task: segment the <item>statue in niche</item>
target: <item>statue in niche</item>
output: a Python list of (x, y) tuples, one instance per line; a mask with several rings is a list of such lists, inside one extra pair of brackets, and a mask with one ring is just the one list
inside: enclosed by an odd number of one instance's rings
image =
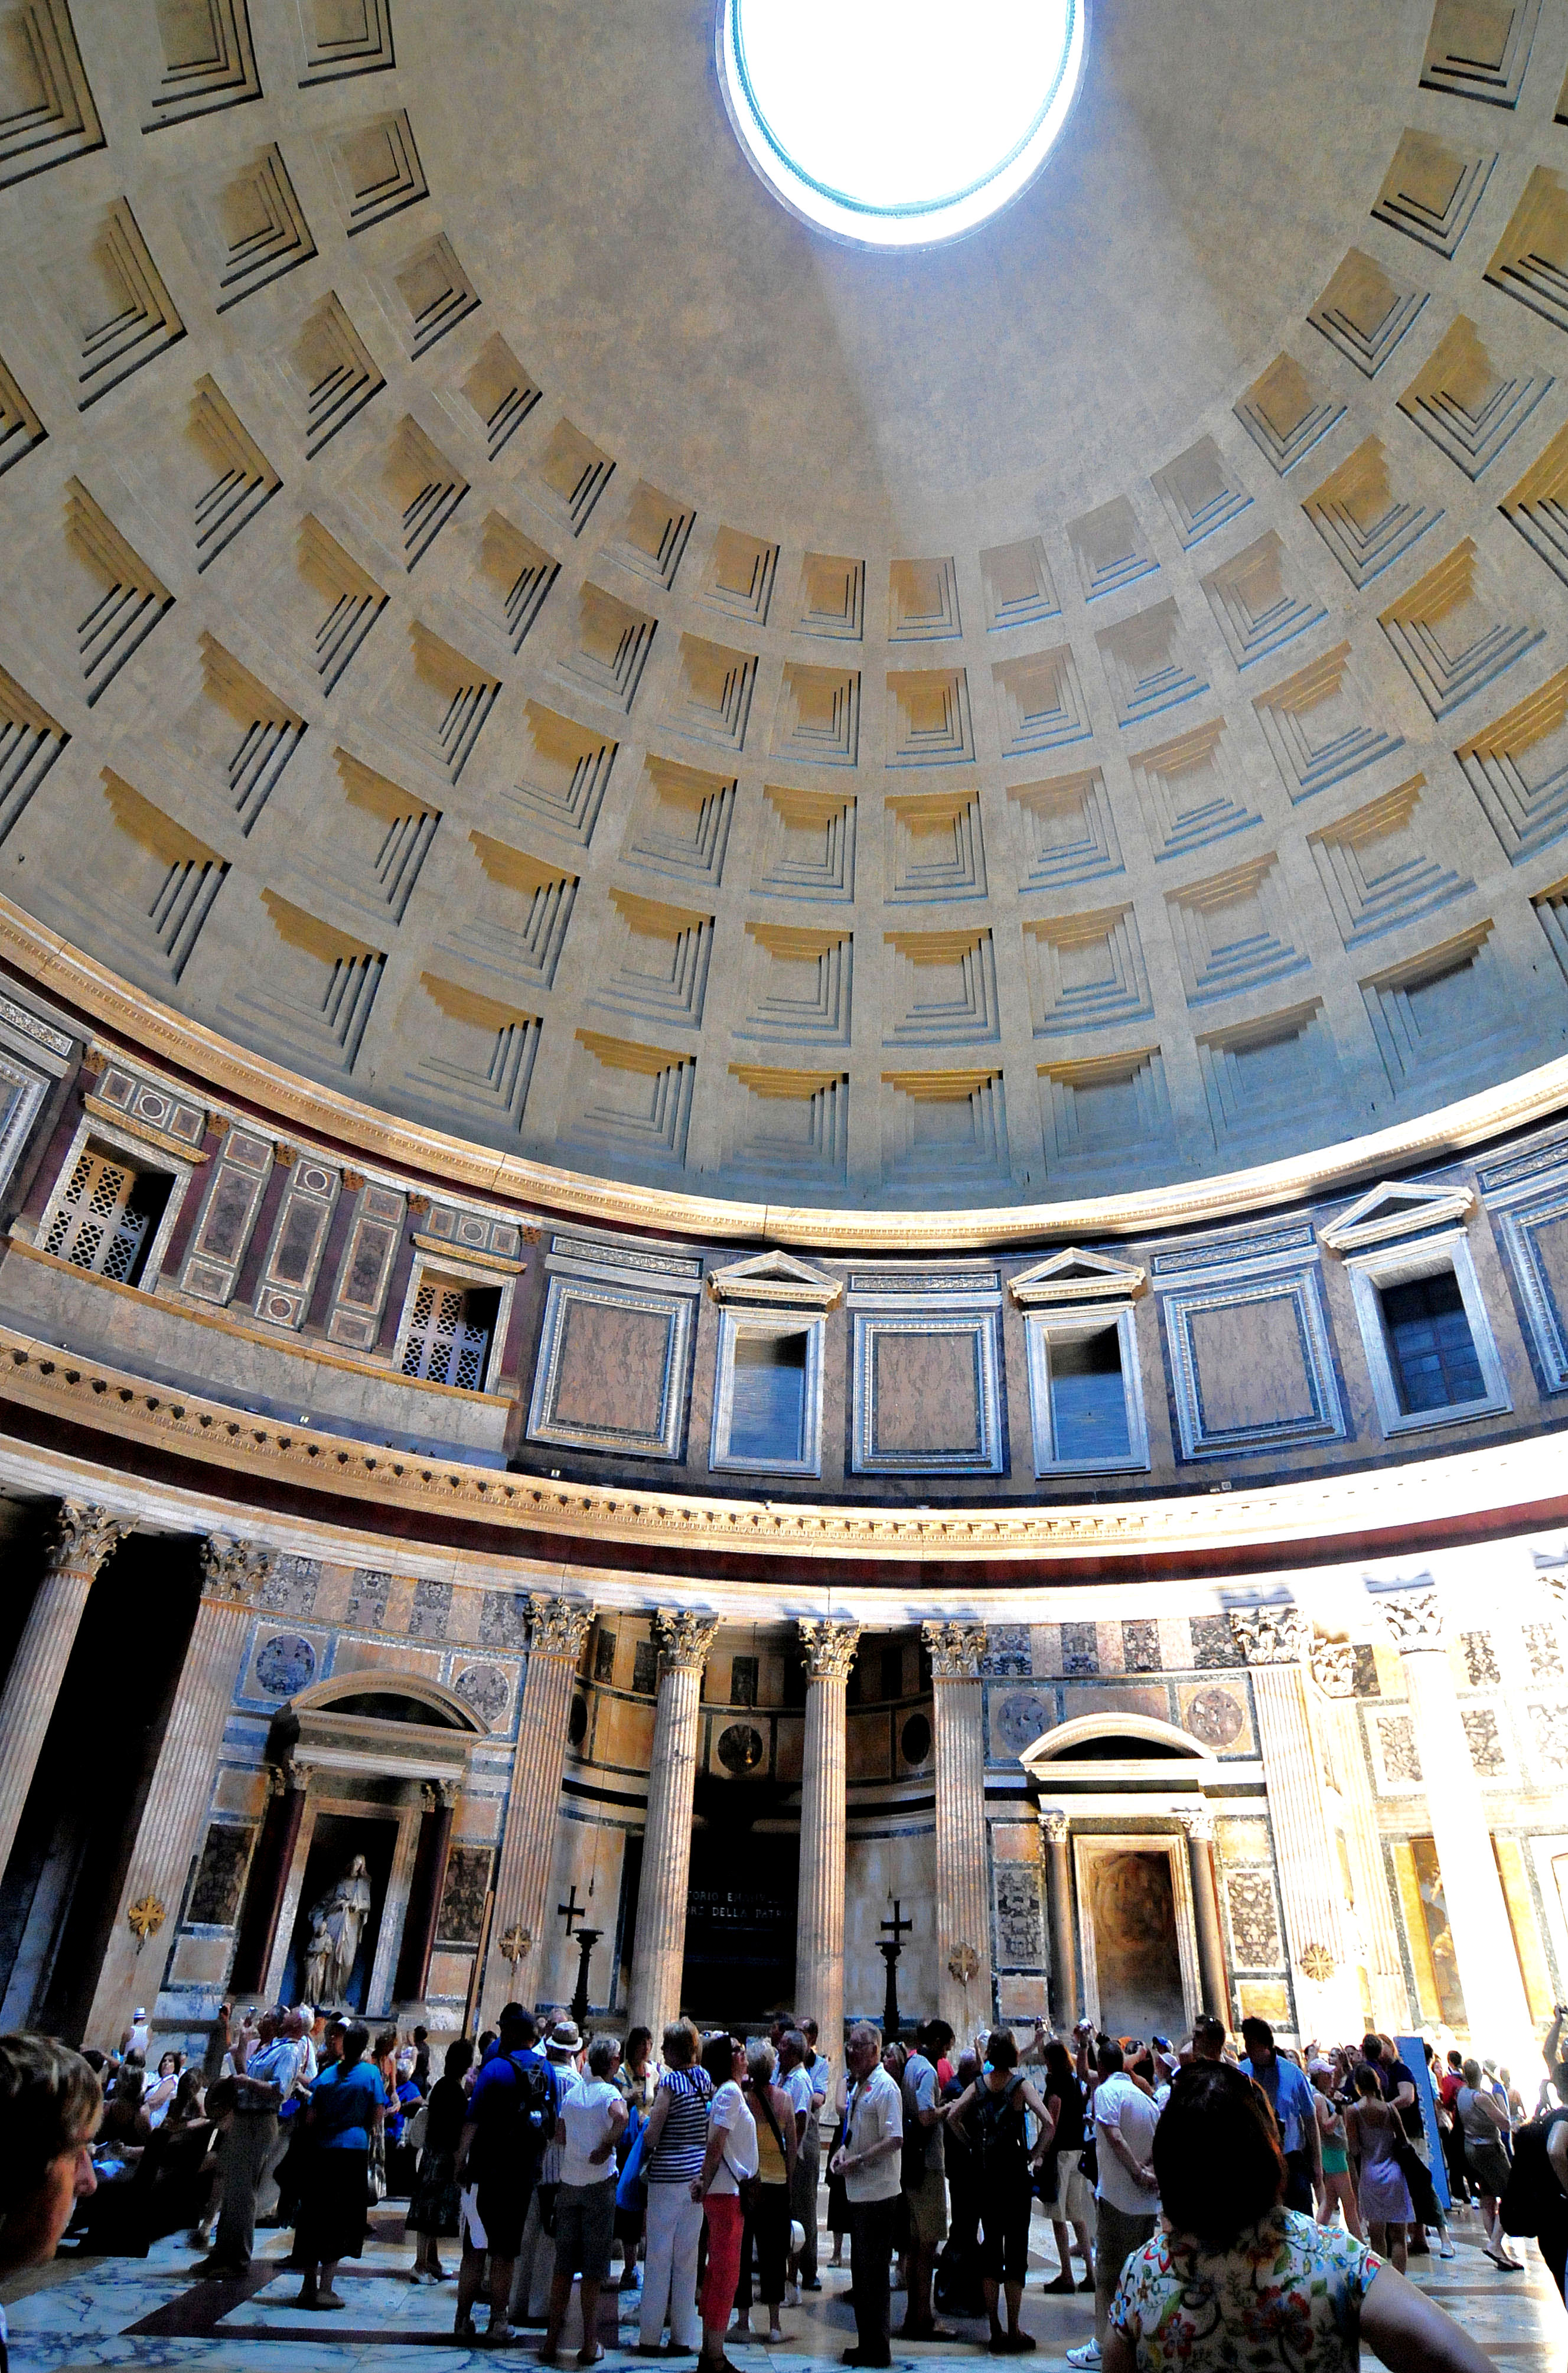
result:
[(344, 2001), (372, 1900), (365, 1855), (356, 1853), (343, 1876), (310, 1909), (310, 1932), (306, 1954), (305, 1981), (307, 1999), (319, 2005)]

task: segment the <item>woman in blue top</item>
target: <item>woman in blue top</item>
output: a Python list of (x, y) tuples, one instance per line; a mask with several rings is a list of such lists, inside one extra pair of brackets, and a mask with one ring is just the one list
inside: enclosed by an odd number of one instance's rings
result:
[(340, 2258), (362, 2256), (367, 2227), (369, 2164), (372, 2136), (380, 2126), (388, 2101), (380, 2071), (364, 2058), (369, 2043), (369, 2028), (356, 2021), (345, 2031), (342, 2059), (321, 2073), (310, 2090), (306, 2129), (314, 2146), (301, 2188), (301, 2207), (293, 2257), (302, 2271), (302, 2287), (296, 2305), (324, 2311), (341, 2309), (347, 2303), (333, 2291), (333, 2279)]

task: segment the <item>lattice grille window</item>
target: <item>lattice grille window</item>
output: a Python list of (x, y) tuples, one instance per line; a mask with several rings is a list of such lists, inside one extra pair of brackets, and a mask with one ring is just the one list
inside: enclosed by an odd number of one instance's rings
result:
[(83, 1147), (44, 1233), (42, 1249), (73, 1265), (121, 1283), (136, 1283), (170, 1193), (170, 1180), (162, 1175), (139, 1173), (124, 1158), (106, 1155)]
[(499, 1296), (496, 1290), (473, 1290), (427, 1275), (421, 1280), (415, 1292), (404, 1342), (401, 1371), (406, 1375), (470, 1391), (483, 1391), (496, 1326)]

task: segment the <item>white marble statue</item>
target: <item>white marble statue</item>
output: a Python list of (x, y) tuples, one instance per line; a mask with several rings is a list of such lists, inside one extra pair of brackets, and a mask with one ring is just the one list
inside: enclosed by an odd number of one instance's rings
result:
[(372, 1900), (365, 1856), (356, 1853), (343, 1876), (310, 1909), (310, 1934), (306, 1954), (305, 1993), (317, 2005), (344, 2001)]

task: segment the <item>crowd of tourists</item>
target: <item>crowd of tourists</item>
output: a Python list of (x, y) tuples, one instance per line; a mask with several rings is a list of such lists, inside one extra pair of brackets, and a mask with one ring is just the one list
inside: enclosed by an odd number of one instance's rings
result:
[(961, 2048), (944, 2022), (927, 2021), (911, 2044), (855, 2025), (837, 2071), (812, 2022), (780, 2015), (766, 2037), (701, 2032), (688, 2020), (616, 2039), (508, 2005), (493, 2032), (448, 2043), (435, 2074), (429, 2039), (293, 2008), (218, 2020), (200, 2066), (166, 2052), (151, 2072), (142, 2013), (115, 2054), (77, 2054), (38, 2036), (0, 2037), (0, 2277), (50, 2253), (67, 2226), (89, 2247), (135, 2249), (190, 2214), (201, 2277), (242, 2277), (260, 2226), (290, 2227), (299, 2308), (324, 2315), (343, 2307), (337, 2268), (362, 2254), (375, 2202), (405, 2195), (415, 2285), (455, 2281), (455, 2337), (497, 2344), (543, 2323), (543, 2364), (558, 2366), (577, 2294), (576, 2364), (600, 2361), (599, 2306), (619, 2254), (618, 2288), (636, 2292), (639, 2353), (700, 2358), (698, 2373), (729, 2373), (726, 2341), (751, 2336), (757, 2306), (776, 2344), (784, 2313), (821, 2288), (819, 2221), (839, 2268), (848, 2243), (854, 2367), (887, 2367), (894, 2343), (956, 2342), (981, 2319), (992, 2355), (1035, 2352), (1021, 2319), (1036, 2204), (1055, 2239), (1046, 2292), (1093, 2298), (1094, 2332), (1064, 2354), (1080, 2371), (1353, 2367), (1362, 2340), (1387, 2364), (1479, 2373), (1490, 2360), (1405, 2274), (1411, 2256), (1454, 2253), (1449, 2216), (1476, 2215), (1479, 2241), (1501, 2274), (1522, 2269), (1508, 2235), (1535, 2235), (1561, 2292), (1568, 2244), (1568, 2012), (1546, 2039), (1549, 2077), (1532, 2113), (1494, 2063), (1426, 2048), (1425, 2084), (1387, 2036), (1295, 2054), (1250, 2017), (1236, 2044), (1207, 2016), (1182, 2043), (1106, 2036), (1082, 2021), (1070, 2037), (1000, 2028)]

